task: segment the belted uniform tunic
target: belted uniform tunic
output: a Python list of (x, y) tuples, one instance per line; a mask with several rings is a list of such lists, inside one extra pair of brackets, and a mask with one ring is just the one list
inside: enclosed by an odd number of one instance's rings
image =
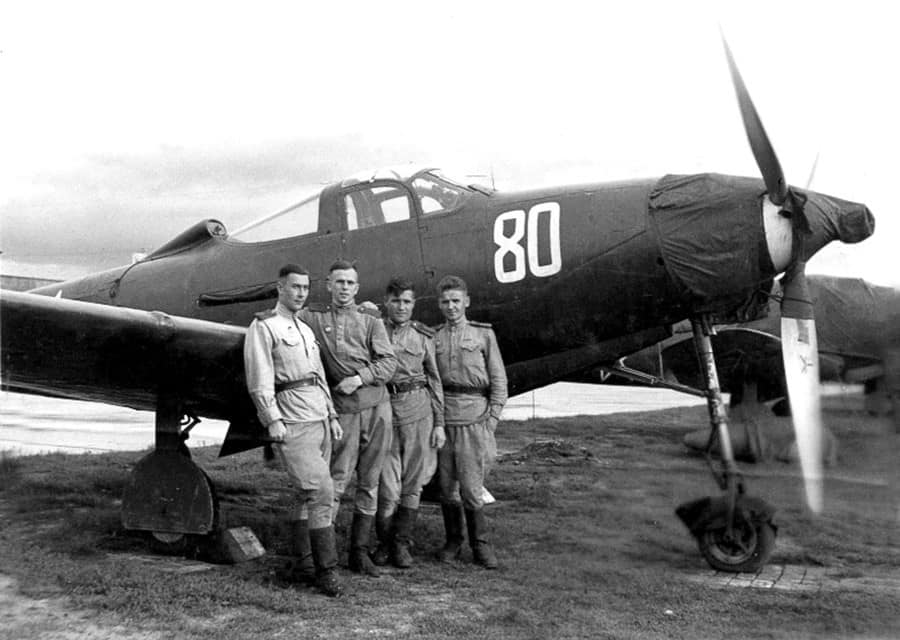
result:
[[(282, 419), (287, 431), (284, 442), (272, 445), (299, 492), (293, 519), (305, 519), (308, 515), (312, 529), (330, 525), (333, 496), (333, 485), (330, 473), (331, 440), (328, 419), (337, 416), (326, 381), (318, 345), (311, 329), (279, 302), (273, 310), (258, 314), (248, 329), (244, 345), (244, 363), (248, 390), (261, 423), (265, 426)], [(276, 392), (276, 388), (292, 383), (292, 387)]]
[(483, 482), (496, 455), (496, 444), (493, 431), (489, 426), (489, 418), (499, 419), (508, 397), (506, 373), (495, 335), (489, 324), (464, 319), (455, 324), (446, 323), (437, 329), (434, 339), (437, 363), (444, 390), (444, 412), (447, 436), (447, 442), (438, 454), (438, 468), (442, 502), (457, 503), (461, 499), (466, 509), (480, 509), (483, 505)]
[[(341, 307), (332, 305), (312, 305), (300, 311), (300, 318), (309, 324), (320, 344), (327, 380), (332, 389), (332, 396), (345, 436), (333, 444), (331, 473), (334, 484), (334, 500), (332, 518), (336, 517), (341, 497), (354, 471), (357, 475), (357, 485), (354, 503), (356, 512), (373, 516), (377, 509), (377, 495), (380, 472), (391, 441), (391, 413), (389, 397), (384, 385), (391, 379), (396, 368), (396, 359), (378, 312), (360, 311), (356, 303)], [(364, 385), (348, 396), (333, 389), (343, 378), (359, 375)]]
[(379, 491), (378, 514), (385, 516), (393, 515), (398, 503), (411, 509), (418, 509), (422, 487), (434, 476), (437, 464), (437, 450), (429, 445), (433, 428), (444, 426), (443, 392), (435, 358), (432, 329), (412, 320), (399, 326), (388, 319), (384, 323), (398, 363), (393, 377), (387, 386), (391, 398), (393, 431), (392, 443), (382, 469)]

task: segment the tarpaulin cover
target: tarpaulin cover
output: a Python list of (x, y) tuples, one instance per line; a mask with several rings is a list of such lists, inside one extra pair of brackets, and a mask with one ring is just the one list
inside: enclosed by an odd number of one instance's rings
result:
[(767, 248), (763, 225), (761, 199), (766, 189), (761, 180), (713, 174), (698, 174), (685, 176), (668, 175), (659, 180), (650, 195), (649, 206), (650, 217), (657, 233), (665, 266), (670, 276), (690, 296), (694, 312), (720, 311), (725, 308), (735, 310), (751, 301), (759, 290), (768, 291), (775, 272)]
[(823, 351), (843, 354), (876, 357), (880, 356), (885, 348), (890, 345), (900, 346), (900, 290), (871, 284), (861, 279), (817, 275), (809, 277), (811, 293), (814, 301), (819, 349)]

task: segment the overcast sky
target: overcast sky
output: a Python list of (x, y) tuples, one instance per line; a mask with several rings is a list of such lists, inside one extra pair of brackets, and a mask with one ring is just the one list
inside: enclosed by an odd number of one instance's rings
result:
[(709, 171), (757, 176), (729, 79), (717, 28), (724, 29), (790, 182), (804, 187), (818, 152), (814, 190), (868, 204), (876, 217), (876, 236), (855, 247), (833, 245), (811, 262), (810, 269), (900, 286), (896, 241), (900, 226), (892, 192), (896, 179), (900, 98), (895, 87), (900, 50), (892, 11), (873, 2), (841, 3), (843, 11), (810, 2), (746, 2), (725, 11), (714, 2), (610, 3), (368, 2), (300, 3), (80, 2), (7, 2), (0, 9), (0, 247), (4, 274), (69, 277), (128, 262), (132, 253), (152, 250), (202, 218), (217, 217), (231, 229), (296, 201), (323, 183), (385, 164), (422, 162), (493, 174), (500, 189)]

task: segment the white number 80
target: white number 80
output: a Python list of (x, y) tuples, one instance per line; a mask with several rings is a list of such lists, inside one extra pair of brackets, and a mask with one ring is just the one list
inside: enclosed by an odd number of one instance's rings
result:
[[(528, 266), (533, 276), (548, 277), (561, 271), (561, 256), (559, 230), (559, 219), (560, 207), (555, 201), (533, 205), (527, 215), (527, 248)], [(526, 272), (525, 258), (527, 250), (519, 243), (526, 235), (526, 214), (524, 210), (514, 210), (500, 214), (495, 220), (493, 235), (497, 248), (494, 258), (495, 276), (500, 283), (510, 283), (519, 281), (525, 278)], [(540, 237), (538, 225), (541, 219), (541, 214), (547, 214), (549, 230), (550, 260), (547, 264), (541, 265), (538, 243)], [(513, 222), (512, 235), (505, 235), (505, 227), (508, 220)], [(507, 270), (504, 264), (507, 255), (512, 255), (512, 268)]]

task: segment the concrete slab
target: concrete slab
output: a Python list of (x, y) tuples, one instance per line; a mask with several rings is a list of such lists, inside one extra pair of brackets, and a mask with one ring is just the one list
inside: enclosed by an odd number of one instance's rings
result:
[(801, 565), (787, 565), (769, 564), (756, 573), (741, 573), (737, 574), (717, 571), (704, 571), (688, 575), (689, 581), (717, 588), (742, 588), (773, 589), (789, 591), (809, 592), (836, 590), (873, 591), (894, 593), (900, 595), (900, 570), (892, 573), (867, 576), (844, 577), (842, 569), (833, 569), (826, 567), (808, 567)]

